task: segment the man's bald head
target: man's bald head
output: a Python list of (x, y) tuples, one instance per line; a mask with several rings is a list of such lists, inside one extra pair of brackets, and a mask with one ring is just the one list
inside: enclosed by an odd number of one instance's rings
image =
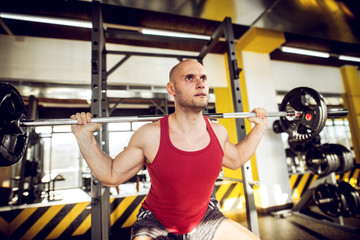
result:
[(175, 76), (177, 76), (179, 72), (179, 70), (181, 70), (183, 65), (190, 64), (200, 64), (202, 67), (202, 64), (197, 61), (193, 59), (190, 59), (182, 61), (176, 65), (170, 70), (169, 77), (169, 81), (171, 82), (175, 82)]

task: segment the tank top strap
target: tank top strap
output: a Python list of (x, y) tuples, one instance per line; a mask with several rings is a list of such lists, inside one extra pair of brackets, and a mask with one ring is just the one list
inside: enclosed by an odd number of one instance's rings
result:
[(222, 153), (223, 153), (223, 150), (218, 138), (214, 131), (212, 127), (209, 119), (205, 116), (203, 116), (205, 120), (207, 127), (210, 137), (211, 140), (210, 141), (217, 145), (218, 145), (218, 146)]
[(169, 130), (169, 126), (168, 121), (169, 115), (166, 116), (160, 119), (160, 147), (166, 142), (168, 135)]
[(211, 126), (210, 120), (205, 116), (203, 115), (204, 118), (206, 123), (207, 128), (211, 138), (215, 136), (215, 134)]

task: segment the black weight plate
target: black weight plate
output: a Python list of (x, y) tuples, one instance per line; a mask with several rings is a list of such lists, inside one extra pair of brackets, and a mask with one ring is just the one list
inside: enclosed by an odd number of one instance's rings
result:
[(302, 112), (299, 116), (297, 116), (293, 119), (286, 117), (280, 117), (280, 123), (283, 129), (292, 139), (300, 141), (304, 141), (309, 140), (318, 135), (325, 125), (327, 117), (327, 108), (323, 97), (318, 92), (311, 88), (305, 87), (300, 87), (292, 90), (286, 94), (278, 110), (287, 112), (291, 110)]
[(15, 88), (9, 84), (5, 83), (0, 83), (0, 140), (1, 138), (0, 147), (0, 166), (8, 166), (12, 165), (16, 163), (21, 159), (25, 152), (27, 147), (28, 138), (26, 132), (16, 131), (16, 133), (8, 129), (12, 127), (8, 125), (9, 122), (18, 118), (23, 115), (25, 116), (25, 107), (21, 96)]
[(324, 183), (319, 185), (314, 189), (313, 196), (315, 203), (319, 208), (322, 212), (329, 216), (333, 217), (337, 217), (341, 215), (343, 206), (344, 204), (344, 198), (343, 200), (340, 193), (339, 195), (338, 189), (335, 185), (331, 184)]
[(356, 189), (349, 184), (349, 183), (342, 181), (338, 183), (338, 189), (339, 193), (343, 195), (345, 197), (346, 201), (346, 206), (344, 206), (342, 216), (347, 217), (351, 217), (356, 215), (359, 211), (359, 207), (360, 201), (359, 203), (360, 196)]

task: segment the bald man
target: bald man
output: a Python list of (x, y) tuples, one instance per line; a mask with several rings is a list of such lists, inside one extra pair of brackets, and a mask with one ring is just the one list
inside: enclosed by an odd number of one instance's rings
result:
[(204, 67), (198, 62), (194, 60), (184, 60), (171, 69), (167, 89), (168, 93), (173, 96), (175, 105), (175, 112), (153, 123), (146, 124), (134, 133), (126, 149), (113, 159), (101, 151), (92, 133), (99, 129), (101, 124), (91, 123), (92, 114), (88, 113), (78, 113), (70, 117), (78, 121), (79, 125), (72, 125), (72, 130), (78, 142), (81, 153), (96, 177), (106, 186), (117, 186), (131, 178), (146, 165), (150, 175), (151, 187), (148, 194), (139, 211), (137, 220), (132, 229), (131, 239), (137, 240), (162, 239), (218, 240), (223, 239), (258, 239), (258, 237), (238, 223), (225, 217), (218, 209), (216, 199), (211, 198), (213, 187), (222, 167), (237, 169), (249, 160), (254, 153), (263, 135), (267, 125), (266, 110), (261, 108), (254, 109), (256, 116), (247, 119), (255, 125), (249, 134), (240, 142), (235, 145), (230, 143), (228, 133), (224, 126), (210, 121), (202, 114), (202, 110), (207, 106), (209, 98), (209, 84)]

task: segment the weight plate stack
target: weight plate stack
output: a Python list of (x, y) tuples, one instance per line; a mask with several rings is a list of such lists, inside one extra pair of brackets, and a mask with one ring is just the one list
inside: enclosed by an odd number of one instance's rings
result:
[(323, 148), (322, 147), (318, 148), (312, 148), (307, 151), (305, 156), (306, 160), (306, 164), (307, 168), (316, 174), (320, 176), (325, 176), (335, 171), (339, 168), (340, 164), (340, 161), (338, 157), (330, 152), (327, 148)]
[(338, 155), (340, 159), (340, 163), (341, 163), (339, 168), (336, 172), (336, 174), (343, 174), (355, 167), (355, 160), (350, 150), (345, 147), (345, 146), (338, 144), (328, 144), (330, 145), (329, 147)]
[(320, 146), (320, 148), (326, 156), (326, 157), (328, 160), (328, 174), (335, 172), (339, 169), (341, 165), (341, 161), (340, 157), (334, 150), (331, 144), (324, 144)]
[(306, 160), (306, 164), (309, 170), (321, 176), (325, 176), (333, 172), (336, 172), (336, 174), (343, 174), (348, 171), (355, 167), (355, 161), (350, 150), (343, 146), (339, 144), (323, 144), (322, 146), (310, 148), (305, 155)]

